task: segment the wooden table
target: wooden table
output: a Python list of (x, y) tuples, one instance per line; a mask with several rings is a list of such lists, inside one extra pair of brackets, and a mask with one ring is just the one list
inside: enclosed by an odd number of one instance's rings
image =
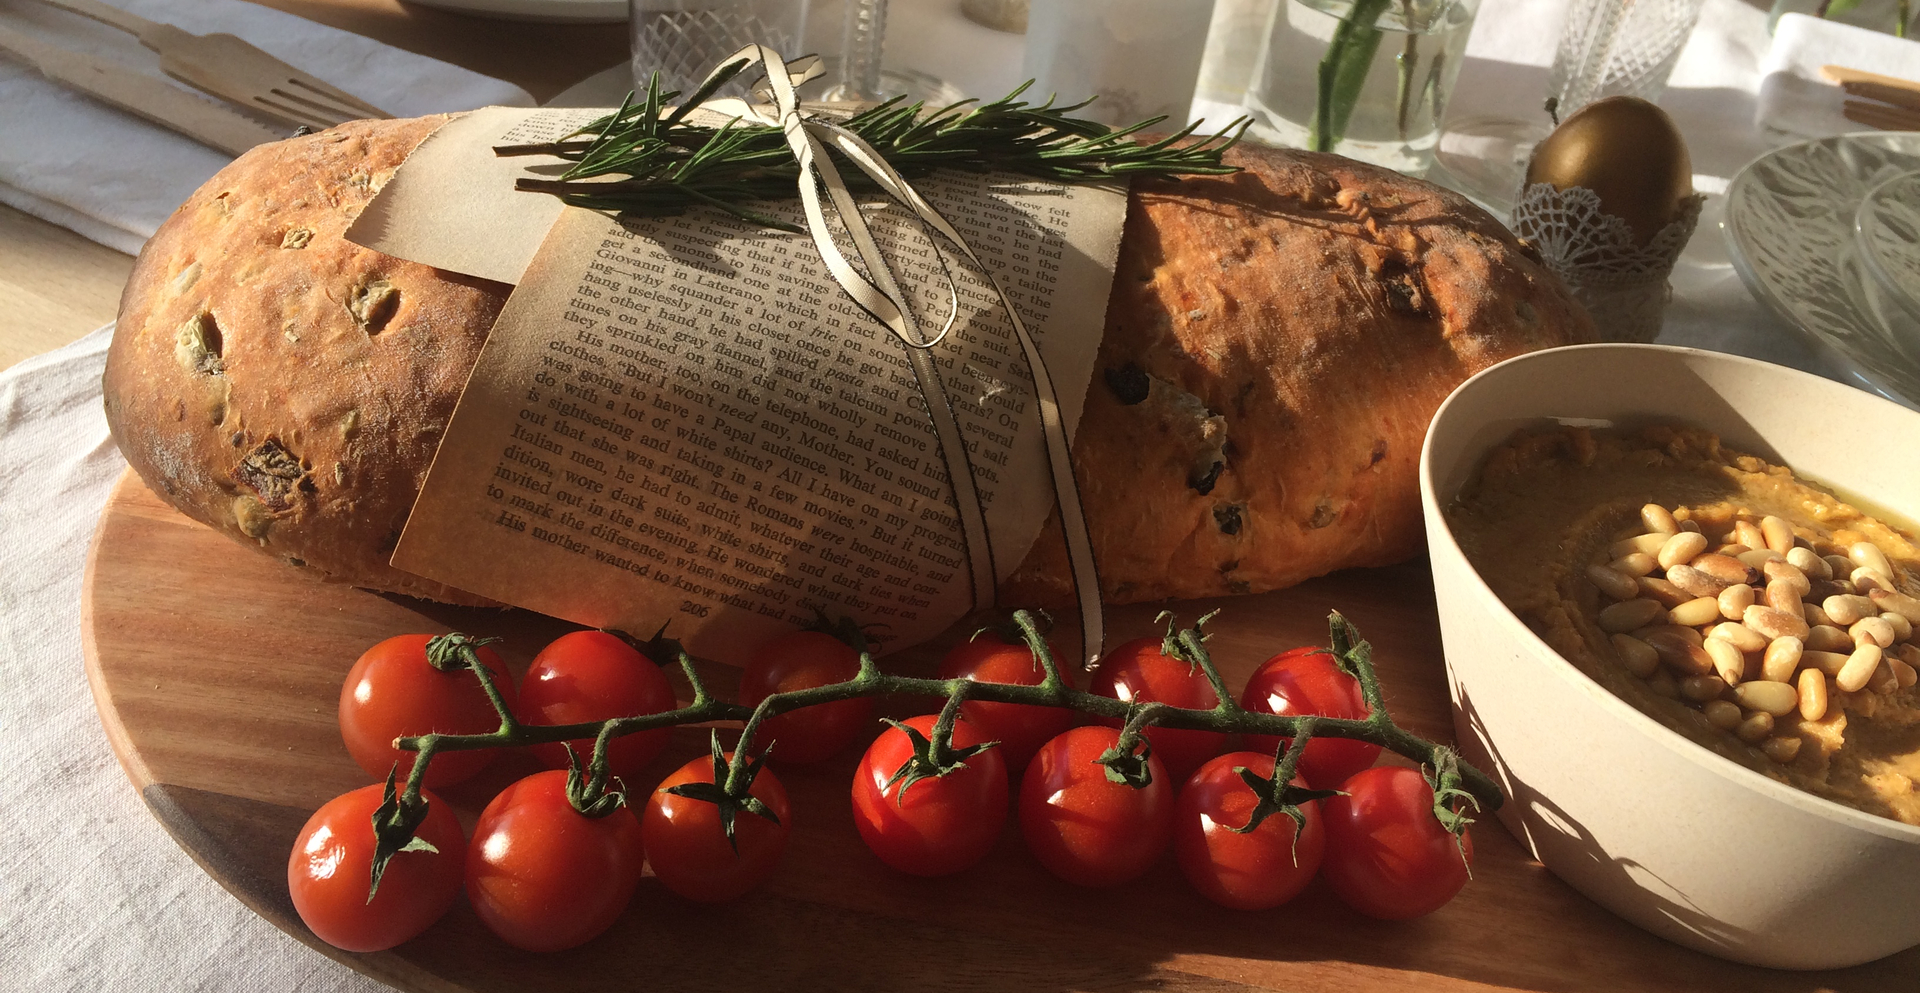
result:
[[(629, 46), (624, 25), (531, 24), (482, 19), (391, 0), (254, 0), (272, 7), (511, 82), (544, 101), (590, 74), (624, 60)], [(133, 259), (7, 206), (0, 206), (0, 302), (0, 369), (67, 343), (113, 319)]]

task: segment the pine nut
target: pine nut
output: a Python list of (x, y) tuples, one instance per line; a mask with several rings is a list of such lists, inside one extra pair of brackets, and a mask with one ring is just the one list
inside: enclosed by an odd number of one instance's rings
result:
[(1678, 533), (1681, 529), (1671, 512), (1666, 508), (1656, 503), (1648, 503), (1642, 507), (1640, 513), (1641, 519), (1648, 532), (1666, 534)]
[(1690, 519), (1678, 521), (1678, 527), (1681, 532), (1704, 533), (1698, 522)]
[(1767, 546), (1763, 532), (1759, 527), (1748, 521), (1742, 520), (1735, 523), (1735, 541), (1756, 550), (1765, 550)]
[(1785, 561), (1783, 556), (1764, 547), (1738, 555), (1736, 559), (1751, 568), (1757, 570), (1761, 568), (1767, 561)]
[(1664, 607), (1671, 608), (1694, 598), (1694, 596), (1664, 578), (1649, 576), (1636, 580), (1642, 597), (1649, 598), (1657, 602)]
[(1807, 721), (1819, 721), (1824, 718), (1828, 705), (1826, 678), (1823, 672), (1816, 669), (1805, 669), (1800, 672), (1797, 678), (1798, 702), (1801, 717)]
[(1622, 633), (1649, 625), (1664, 617), (1666, 612), (1657, 601), (1643, 599), (1634, 599), (1618, 602), (1600, 610), (1595, 621), (1603, 631), (1610, 633)]
[(1787, 578), (1773, 579), (1766, 585), (1765, 594), (1767, 604), (1773, 608), (1782, 612), (1804, 617), (1804, 610), (1801, 591)]
[(1799, 597), (1804, 597), (1811, 591), (1811, 583), (1805, 573), (1787, 561), (1770, 561), (1762, 565), (1762, 571), (1771, 582), (1786, 582), (1793, 588)]
[(1648, 636), (1659, 634), (1675, 638), (1695, 647), (1703, 646), (1705, 637), (1697, 628), (1675, 624), (1665, 623), (1642, 628), (1635, 636), (1644, 639)]
[(1760, 520), (1760, 528), (1767, 548), (1783, 555), (1795, 547), (1794, 535), (1791, 527), (1784, 519), (1769, 515)]
[(1874, 600), (1866, 596), (1844, 594), (1829, 597), (1822, 602), (1822, 607), (1838, 626), (1848, 626), (1865, 617), (1877, 615), (1881, 610)]
[(1724, 583), (1731, 584), (1744, 584), (1750, 582), (1753, 578), (1752, 570), (1735, 558), (1713, 552), (1709, 552), (1695, 558), (1689, 565), (1694, 569)]
[(1850, 654), (1856, 645), (1846, 631), (1834, 625), (1824, 624), (1811, 627), (1809, 633), (1803, 640), (1807, 649), (1825, 652), (1837, 652), (1843, 654)]
[(1710, 675), (1684, 677), (1679, 683), (1679, 691), (1682, 698), (1695, 703), (1702, 703), (1719, 698), (1727, 689), (1727, 684), (1717, 676)]
[(1662, 668), (1647, 680), (1648, 688), (1657, 695), (1671, 699), (1677, 699), (1679, 695), (1678, 686), (1670, 674)]
[(1736, 621), (1742, 617), (1746, 608), (1754, 604), (1755, 598), (1753, 588), (1744, 584), (1737, 584), (1728, 587), (1716, 598), (1722, 614), (1728, 621)]
[(1681, 531), (1667, 538), (1655, 555), (1656, 559), (1663, 568), (1670, 569), (1676, 565), (1687, 563), (1705, 552), (1708, 542), (1704, 535), (1697, 532)]
[(1734, 585), (1686, 564), (1678, 564), (1667, 570), (1666, 579), (1682, 589), (1696, 596), (1713, 597)]
[(1830, 582), (1835, 591), (1834, 595), (1865, 595), (1848, 579), (1837, 579)]
[(1733, 542), (1729, 542), (1714, 549), (1714, 553), (1736, 559), (1741, 555), (1751, 551), (1751, 547)]
[(1834, 575), (1831, 566), (1819, 555), (1811, 549), (1797, 547), (1786, 554), (1787, 562), (1799, 569), (1810, 579), (1829, 580)]
[(1898, 660), (1883, 658), (1870, 678), (1867, 687), (1870, 692), (1880, 695), (1886, 695), (1897, 691), (1899, 687), (1898, 678), (1893, 669), (1891, 663)]
[(1880, 619), (1885, 620), (1890, 625), (1894, 632), (1896, 641), (1907, 641), (1912, 639), (1914, 630), (1913, 625), (1904, 615), (1889, 611), (1879, 615)]
[(1761, 751), (1769, 758), (1778, 763), (1783, 764), (1791, 763), (1797, 756), (1802, 746), (1802, 739), (1798, 737), (1770, 737), (1760, 745)]
[(1856, 648), (1835, 678), (1835, 685), (1844, 692), (1855, 692), (1865, 687), (1880, 666), (1884, 653), (1878, 645), (1866, 644)]
[(1701, 596), (1672, 608), (1668, 615), (1670, 623), (1689, 626), (1703, 626), (1720, 620), (1721, 616), (1719, 601), (1715, 596)]
[(1692, 676), (1705, 675), (1713, 670), (1713, 662), (1702, 646), (1691, 643), (1670, 629), (1653, 632), (1643, 640), (1653, 648), (1665, 664), (1684, 675)]
[(1799, 705), (1797, 692), (1792, 685), (1784, 682), (1758, 680), (1743, 683), (1733, 688), (1734, 701), (1746, 710), (1764, 712), (1778, 718), (1792, 712)]
[(1816, 669), (1828, 677), (1836, 677), (1843, 669), (1850, 657), (1850, 653), (1845, 654), (1841, 653), (1808, 649), (1803, 651), (1799, 664), (1805, 669)]
[(1716, 699), (1706, 702), (1702, 709), (1704, 714), (1710, 723), (1719, 728), (1730, 731), (1737, 727), (1744, 717), (1739, 706), (1729, 701)]
[(1659, 568), (1658, 563), (1649, 553), (1635, 552), (1628, 555), (1617, 558), (1610, 562), (1607, 567), (1636, 579), (1650, 575)]
[(1849, 575), (1856, 565), (1847, 555), (1829, 554), (1821, 557), (1829, 565), (1830, 578), (1837, 578)]
[(1898, 613), (1914, 624), (1920, 624), (1920, 600), (1893, 590), (1879, 590), (1868, 594), (1870, 600), (1880, 611)]
[(1869, 567), (1863, 566), (1856, 569), (1850, 574), (1849, 579), (1860, 593), (1870, 595), (1872, 590), (1877, 589), (1893, 591), (1898, 589), (1893, 581), (1887, 575)]
[(1891, 646), (1896, 641), (1893, 625), (1876, 615), (1861, 619), (1848, 629), (1848, 633), (1857, 645), (1870, 641), (1883, 649)]
[(1588, 577), (1601, 592), (1616, 600), (1630, 600), (1638, 596), (1638, 586), (1633, 577), (1604, 566), (1588, 566), (1587, 571)]
[(1756, 744), (1770, 736), (1774, 728), (1774, 721), (1772, 716), (1762, 711), (1747, 715), (1735, 729), (1736, 735), (1742, 740), (1750, 744)]
[(1769, 645), (1769, 640), (1737, 622), (1729, 621), (1714, 626), (1708, 633), (1708, 640), (1718, 639), (1727, 641), (1744, 652), (1763, 652)]
[(1805, 645), (1799, 638), (1783, 637), (1768, 645), (1763, 656), (1761, 672), (1763, 679), (1778, 682), (1787, 682), (1801, 663)]
[(1871, 569), (1889, 577), (1893, 575), (1894, 570), (1890, 561), (1883, 551), (1871, 542), (1862, 541), (1855, 543), (1848, 548), (1848, 558), (1855, 565)]
[(1610, 636), (1610, 640), (1623, 666), (1633, 675), (1642, 679), (1650, 677), (1658, 670), (1659, 656), (1651, 646), (1640, 640), (1629, 635), (1616, 633)]
[(1904, 689), (1914, 686), (1920, 679), (1920, 671), (1901, 659), (1889, 657), (1885, 661), (1895, 674), (1897, 682), (1897, 688)]
[(1657, 534), (1643, 534), (1614, 543), (1609, 549), (1610, 557), (1616, 559), (1638, 552), (1655, 557), (1668, 539), (1669, 535)]
[(1739, 685), (1745, 676), (1746, 663), (1744, 653), (1732, 643), (1722, 639), (1713, 638), (1706, 641), (1703, 647), (1711, 660), (1718, 677), (1727, 685)]
[(1805, 638), (1809, 632), (1809, 627), (1799, 613), (1787, 613), (1777, 609), (1756, 604), (1743, 611), (1742, 624), (1770, 639), (1788, 636)]
[(1910, 666), (1920, 668), (1920, 647), (1912, 644), (1901, 644), (1896, 646), (1893, 653), (1899, 658)]
[(1808, 602), (1803, 605), (1803, 617), (1811, 627), (1830, 627), (1839, 628), (1827, 614), (1818, 602)]

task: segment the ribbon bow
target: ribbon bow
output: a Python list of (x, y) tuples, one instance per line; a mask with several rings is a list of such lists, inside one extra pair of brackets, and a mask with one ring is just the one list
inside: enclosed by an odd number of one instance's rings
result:
[[(772, 106), (757, 107), (736, 101), (714, 102), (781, 129), (800, 169), (798, 185), (809, 232), (830, 274), (856, 305), (884, 325), (901, 341), (934, 426), (961, 522), (974, 610), (996, 605), (997, 575), (985, 517), (964, 439), (931, 353), (952, 328), (958, 312), (958, 292), (948, 271), (950, 311), (941, 333), (927, 338), (833, 160), (824, 152), (830, 144), (889, 196), (912, 211), (925, 230), (938, 233), (987, 278), (1011, 324), (1033, 379), (1056, 503), (1068, 549), (1070, 572), (1080, 607), (1084, 652), (1089, 668), (1098, 660), (1104, 641), (1103, 609), (1095, 565), (1056, 391), (1035, 341), (995, 276), (960, 235), (877, 151), (855, 134), (832, 121), (800, 115), (796, 87), (820, 75), (823, 68), (815, 57), (797, 60), (790, 66), (775, 50), (756, 44), (742, 48), (713, 71), (707, 80), (760, 64), (767, 78), (754, 92)], [(867, 271), (856, 269), (835, 241), (822, 198), (822, 188)], [(944, 269), (946, 258), (929, 236)]]

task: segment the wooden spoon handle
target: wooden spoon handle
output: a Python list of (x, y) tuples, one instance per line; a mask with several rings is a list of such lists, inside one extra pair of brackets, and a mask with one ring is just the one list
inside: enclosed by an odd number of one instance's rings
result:
[(40, 2), (81, 15), (138, 36), (143, 35), (159, 24), (98, 0), (40, 0)]

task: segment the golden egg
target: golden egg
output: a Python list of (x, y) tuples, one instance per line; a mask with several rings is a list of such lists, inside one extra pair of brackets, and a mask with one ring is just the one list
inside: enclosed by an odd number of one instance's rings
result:
[(1595, 192), (1604, 211), (1627, 222), (1638, 243), (1644, 245), (1677, 216), (1683, 202), (1692, 194), (1690, 161), (1684, 141), (1670, 117), (1656, 105), (1636, 97), (1616, 96), (1591, 103), (1572, 115), (1535, 148), (1527, 170), (1526, 183), (1549, 183), (1561, 190), (1580, 185)]

